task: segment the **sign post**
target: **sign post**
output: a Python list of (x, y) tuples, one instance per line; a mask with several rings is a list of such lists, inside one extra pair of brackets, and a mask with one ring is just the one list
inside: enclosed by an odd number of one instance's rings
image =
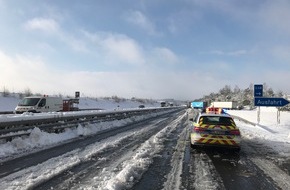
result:
[(277, 113), (277, 123), (280, 124), (280, 110), (278, 110)]
[[(260, 106), (275, 107), (282, 107), (290, 103), (289, 101), (283, 98), (273, 98), (263, 97), (263, 85), (259, 84), (255, 84), (257, 85), (254, 85), (254, 106), (258, 106), (257, 118), (257, 122), (259, 125), (260, 121)], [(278, 110), (277, 113), (277, 123), (280, 124), (280, 110)]]
[[(255, 99), (257, 97), (263, 97), (263, 85), (259, 84), (255, 84), (257, 85), (254, 85), (254, 95)], [(260, 121), (260, 107), (258, 107), (257, 116), (257, 122), (259, 125)]]
[[(289, 101), (283, 98), (275, 98), (259, 97), (255, 97), (254, 104), (255, 106), (259, 106), (276, 107), (282, 107), (290, 103)], [(277, 114), (277, 123), (280, 124), (280, 112), (278, 109)], [(259, 123), (259, 118), (260, 118), (258, 114), (258, 125)], [(261, 109), (257, 109), (259, 110)], [(261, 111), (257, 111), (259, 112)]]
[(254, 97), (263, 97), (263, 85), (262, 85), (258, 84), (260, 85), (254, 85)]

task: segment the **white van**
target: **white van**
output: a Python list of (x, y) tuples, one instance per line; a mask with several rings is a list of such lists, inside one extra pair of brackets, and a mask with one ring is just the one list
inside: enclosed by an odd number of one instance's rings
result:
[(62, 98), (58, 97), (40, 96), (33, 96), (29, 97), (26, 97), (20, 102), (19, 103), (15, 109), (15, 113), (34, 112), (32, 113), (49, 112), (55, 112), (62, 111), (63, 109), (63, 102)]

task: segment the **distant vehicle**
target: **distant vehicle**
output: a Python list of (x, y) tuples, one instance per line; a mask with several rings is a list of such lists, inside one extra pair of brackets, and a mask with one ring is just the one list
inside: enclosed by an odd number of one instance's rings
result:
[(212, 102), (210, 106), (211, 107), (219, 108), (232, 109), (237, 109), (238, 107), (238, 106), (237, 102), (233, 101), (228, 101), (230, 102)]
[(166, 107), (166, 102), (162, 101), (163, 102), (160, 102), (161, 107)]
[(77, 98), (70, 98), (68, 99), (64, 99), (63, 102), (63, 110), (61, 111), (79, 111), (79, 108), (77, 106), (79, 103), (79, 99)]
[(34, 112), (32, 113), (49, 112), (54, 112), (63, 111), (63, 102), (62, 98), (58, 97), (40, 96), (29, 96), (31, 97), (26, 97), (20, 102), (19, 103), (15, 109), (15, 113)]
[(192, 127), (190, 137), (191, 146), (192, 148), (208, 146), (222, 147), (231, 148), (235, 150), (240, 150), (240, 146), (241, 136), (240, 131), (236, 125), (234, 121), (230, 115), (223, 113), (221, 108), (207, 108), (205, 113), (201, 113), (194, 119), (192, 123)]
[(145, 108), (145, 105), (139, 105), (139, 108)]

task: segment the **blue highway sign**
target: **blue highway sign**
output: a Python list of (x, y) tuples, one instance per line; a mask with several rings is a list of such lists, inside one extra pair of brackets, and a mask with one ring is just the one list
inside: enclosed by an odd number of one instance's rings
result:
[(282, 107), (290, 103), (289, 101), (283, 98), (265, 98), (255, 97), (254, 104), (256, 106), (261, 106), (278, 107)]
[(204, 102), (191, 102), (191, 107), (194, 108), (203, 108), (204, 106)]
[(263, 85), (254, 85), (254, 97), (263, 97)]

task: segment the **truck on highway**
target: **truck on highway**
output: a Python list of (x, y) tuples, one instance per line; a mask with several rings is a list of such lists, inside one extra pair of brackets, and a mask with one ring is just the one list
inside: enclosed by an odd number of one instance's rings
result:
[(237, 109), (238, 107), (238, 106), (237, 102), (233, 101), (225, 102), (226, 101), (222, 102), (212, 102), (210, 105), (210, 107), (222, 108), (227, 109)]
[(63, 101), (61, 97), (52, 97), (44, 95), (45, 96), (34, 96), (26, 97), (20, 101), (16, 108), (14, 112), (17, 113), (31, 112), (35, 113), (46, 112), (54, 112), (63, 111)]

